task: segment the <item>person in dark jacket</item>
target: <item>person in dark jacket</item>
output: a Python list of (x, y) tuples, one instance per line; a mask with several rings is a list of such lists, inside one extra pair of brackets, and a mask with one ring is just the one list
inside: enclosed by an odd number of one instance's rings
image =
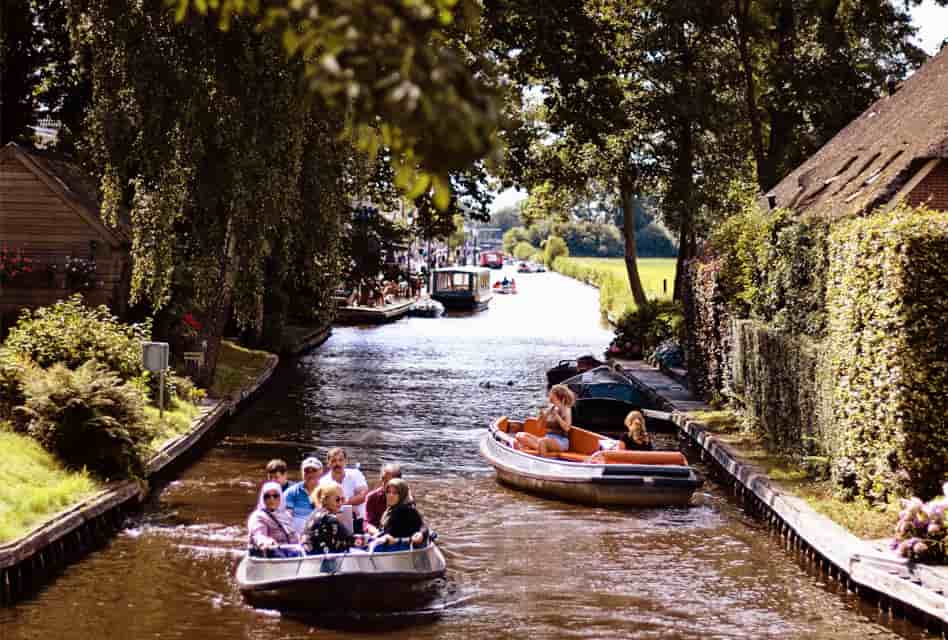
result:
[(631, 411), (626, 417), (624, 423), (628, 431), (620, 436), (619, 450), (625, 450), (652, 451), (654, 447), (652, 440), (646, 429), (644, 415), (638, 411)]
[(411, 543), (415, 545), (422, 545), (428, 539), (428, 531), (412, 499), (408, 484), (402, 478), (392, 478), (385, 489), (387, 507), (382, 517), (378, 542), (382, 544), (397, 544), (402, 538), (410, 538)]
[(308, 555), (313, 555), (348, 552), (352, 546), (360, 546), (352, 532), (337, 517), (344, 500), (342, 486), (331, 480), (324, 479), (311, 494), (311, 500), (317, 507), (306, 521), (301, 538), (303, 548)]

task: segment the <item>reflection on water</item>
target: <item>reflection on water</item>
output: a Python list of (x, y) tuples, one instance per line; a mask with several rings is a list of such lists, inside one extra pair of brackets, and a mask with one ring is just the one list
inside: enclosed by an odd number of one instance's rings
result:
[[(410, 318), (383, 327), (340, 327), (322, 348), (296, 362), (285, 364), (260, 400), (232, 422), (228, 436), (162, 491), (136, 522), (105, 549), (73, 567), (35, 598), (0, 612), (0, 636), (5, 640), (32, 638), (249, 638), (254, 639), (377, 636), (412, 638), (863, 638), (926, 637), (923, 631), (905, 622), (881, 624), (874, 609), (805, 571), (715, 486), (707, 484), (699, 507), (642, 510), (581, 507), (530, 496), (500, 486), (475, 451), (488, 420), (500, 414), (522, 416), (540, 406), (545, 394), (544, 371), (561, 359), (602, 351), (612, 336), (598, 321), (597, 291), (554, 274), (517, 274), (518, 296), (496, 296), (487, 312), (430, 319)], [(394, 615), (345, 615), (295, 618), (246, 606), (232, 579), (245, 540), (244, 524), (267, 460), (280, 456), (295, 465), (311, 451), (321, 456), (332, 446), (345, 446), (373, 482), (384, 462), (401, 461), (423, 514), (438, 532), (449, 569), (441, 597), (424, 610)], [(658, 436), (664, 447), (676, 447), (673, 435)]]

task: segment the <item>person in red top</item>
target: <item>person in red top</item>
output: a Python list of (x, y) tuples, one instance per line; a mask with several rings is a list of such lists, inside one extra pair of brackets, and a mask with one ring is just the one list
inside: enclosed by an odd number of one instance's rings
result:
[(377, 530), (381, 525), (381, 519), (387, 507), (385, 494), (385, 490), (390, 480), (394, 478), (401, 478), (402, 474), (400, 465), (393, 463), (388, 463), (382, 466), (380, 477), (380, 485), (375, 489), (367, 494), (365, 503), (366, 505), (366, 523)]

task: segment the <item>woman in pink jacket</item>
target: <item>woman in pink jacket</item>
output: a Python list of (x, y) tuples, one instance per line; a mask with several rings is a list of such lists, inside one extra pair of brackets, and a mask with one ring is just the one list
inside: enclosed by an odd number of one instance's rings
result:
[(261, 489), (256, 509), (248, 518), (249, 548), (251, 555), (266, 557), (294, 557), (301, 554), (297, 550), (283, 548), (279, 546), (298, 544), (299, 538), (292, 525), (292, 519), (285, 507), (282, 490), (278, 482), (266, 482)]

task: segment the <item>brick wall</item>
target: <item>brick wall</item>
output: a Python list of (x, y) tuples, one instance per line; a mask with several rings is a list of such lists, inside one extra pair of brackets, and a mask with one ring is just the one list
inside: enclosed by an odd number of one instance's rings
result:
[(948, 162), (942, 161), (924, 178), (908, 196), (906, 200), (910, 206), (915, 207), (924, 204), (933, 209), (948, 211)]

